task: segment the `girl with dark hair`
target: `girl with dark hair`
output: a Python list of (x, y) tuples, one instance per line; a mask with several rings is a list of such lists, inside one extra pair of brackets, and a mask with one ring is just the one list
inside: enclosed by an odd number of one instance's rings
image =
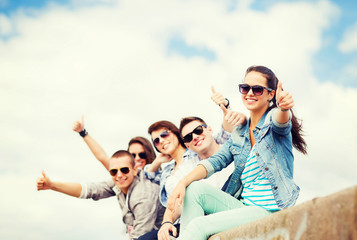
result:
[[(198, 166), (180, 182), (173, 191), (168, 201), (168, 208), (173, 209), (174, 204), (184, 202), (181, 218), (181, 233), (179, 239), (188, 239), (201, 240), (206, 239), (211, 235), (258, 219), (280, 210), (294, 205), (299, 195), (299, 187), (293, 182), (293, 165), (294, 157), (292, 151), (293, 147), (306, 155), (306, 144), (301, 134), (301, 126), (291, 110), (294, 104), (292, 95), (282, 89), (282, 84), (271, 70), (263, 66), (252, 66), (247, 69), (243, 85), (239, 83), (239, 90), (242, 95), (242, 101), (251, 114), (247, 124), (235, 128), (230, 139), (216, 154), (209, 158), (200, 162)], [(201, 182), (193, 182), (207, 177), (229, 165), (233, 160), (235, 164), (235, 169), (224, 193)]]

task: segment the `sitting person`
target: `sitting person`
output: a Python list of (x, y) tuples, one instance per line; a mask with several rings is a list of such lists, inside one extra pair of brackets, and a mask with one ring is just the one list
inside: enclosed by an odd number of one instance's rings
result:
[(119, 150), (109, 160), (109, 171), (113, 178), (108, 181), (97, 183), (92, 183), (86, 184), (74, 183), (54, 182), (50, 180), (42, 170), (42, 176), (37, 181), (37, 190), (45, 190), (49, 189), (79, 198), (91, 198), (95, 200), (116, 196), (122, 211), (123, 217), (123, 221), (126, 225), (130, 239), (135, 240), (140, 236), (146, 233), (158, 228), (161, 224), (164, 211), (164, 207), (160, 203), (158, 197), (159, 186), (146, 179), (144, 173), (136, 168), (133, 156), (129, 152), (124, 150)]
[[(175, 206), (184, 202), (181, 219), (181, 233), (179, 239), (205, 240), (211, 235), (255, 220), (294, 205), (299, 193), (299, 188), (293, 181), (293, 158), (292, 148), (294, 147), (306, 155), (306, 144), (301, 134), (301, 125), (297, 120), (291, 109), (294, 104), (292, 96), (282, 89), (282, 85), (271, 70), (263, 66), (251, 66), (246, 72), (244, 83), (239, 85), (239, 90), (242, 95), (243, 103), (250, 112), (250, 118), (247, 124), (235, 128), (230, 139), (216, 154), (201, 162), (196, 168), (177, 184), (168, 201), (168, 210), (175, 210)], [(194, 182), (206, 177), (226, 167), (234, 161), (235, 168), (225, 192), (221, 191), (201, 182)], [(239, 195), (243, 199), (236, 199)]]

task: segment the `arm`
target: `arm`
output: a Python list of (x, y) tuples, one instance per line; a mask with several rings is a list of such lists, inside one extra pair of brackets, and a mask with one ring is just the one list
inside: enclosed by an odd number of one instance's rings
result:
[(158, 232), (158, 240), (170, 240), (170, 234), (168, 233), (172, 232), (175, 237), (177, 236), (177, 230), (175, 226), (173, 225), (176, 220), (181, 216), (182, 209), (182, 205), (179, 205), (178, 202), (176, 202), (174, 211), (171, 211), (167, 209), (165, 211), (164, 216), (161, 227), (160, 228)]
[(188, 185), (194, 181), (197, 181), (202, 179), (206, 177), (207, 176), (207, 172), (206, 168), (202, 165), (198, 165), (198, 166), (179, 182), (173, 191), (168, 199), (167, 204), (168, 209), (172, 211), (175, 211), (175, 204), (182, 205), (185, 193), (185, 190)]
[(212, 85), (211, 90), (212, 90), (212, 94), (211, 98), (216, 104), (220, 106), (223, 112), (223, 120), (222, 125), (224, 130), (231, 133), (236, 126), (243, 124), (245, 124), (247, 120), (245, 115), (241, 113), (233, 111), (230, 108), (229, 103), (227, 99), (223, 97), (223, 95), (215, 91), (215, 89)]
[(275, 116), (274, 116), (277, 122), (281, 124), (287, 123), (290, 119), (290, 114), (291, 116), (290, 110), (294, 105), (294, 101), (290, 93), (283, 91), (282, 87), (282, 83), (283, 82), (279, 81), (278, 86), (276, 92), (276, 100), (279, 110), (276, 111)]
[[(87, 135), (83, 137), (84, 141), (85, 141), (89, 148), (96, 158), (98, 160), (102, 163), (107, 170), (109, 170), (109, 158), (102, 147), (88, 134)], [(83, 115), (81, 121), (76, 121), (73, 126), (73, 131), (80, 133), (80, 132), (84, 130), (84, 117)]]
[(160, 153), (150, 165), (146, 169), (147, 172), (157, 172), (160, 168), (162, 163), (164, 163), (168, 162), (172, 160), (172, 157), (169, 155)]
[(42, 177), (38, 178), (37, 181), (37, 190), (48, 190), (48, 189), (66, 194), (70, 196), (71, 196), (79, 198), (81, 194), (82, 190), (82, 188), (81, 184), (77, 183), (72, 183), (56, 182), (52, 182), (48, 176), (47, 176), (43, 170), (42, 171)]

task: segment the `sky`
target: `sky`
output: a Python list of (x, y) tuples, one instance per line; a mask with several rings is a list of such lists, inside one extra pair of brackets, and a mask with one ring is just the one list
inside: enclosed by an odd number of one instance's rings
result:
[(128, 141), (135, 136), (149, 137), (147, 130), (152, 123), (161, 120), (168, 120), (178, 125), (182, 117), (195, 115), (202, 118), (218, 132), (222, 120), (222, 112), (210, 99), (212, 86), (230, 100), (232, 109), (248, 114), (241, 101), (237, 85), (243, 81), (245, 70), (252, 65), (264, 65), (272, 69), (283, 83), (284, 89), (292, 94), (295, 102), (294, 111), (301, 120), (308, 148), (308, 156), (295, 152), (295, 180), (301, 189), (298, 204), (357, 185), (355, 150), (357, 146), (357, 43), (357, 3), (353, 1), (312, 0), (308, 1), (276, 0), (196, 0), (147, 1), (135, 0), (60, 0), (18, 1), (0, 0), (0, 117), (1, 121), (0, 168), (0, 239), (94, 239), (99, 238), (122, 239), (123, 231), (120, 209), (115, 197), (99, 201), (77, 199), (52, 191), (36, 191), (36, 181), (43, 168), (52, 181), (81, 182), (97, 182), (110, 177), (103, 166), (94, 158), (79, 135), (72, 131), (72, 124), (84, 115), (86, 129), (103, 147), (109, 156), (119, 149), (126, 149)]

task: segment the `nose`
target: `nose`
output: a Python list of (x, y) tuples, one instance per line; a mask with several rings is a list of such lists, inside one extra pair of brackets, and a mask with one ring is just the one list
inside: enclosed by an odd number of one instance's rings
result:
[(254, 95), (253, 90), (254, 89), (250, 88), (247, 94), (248, 95)]

